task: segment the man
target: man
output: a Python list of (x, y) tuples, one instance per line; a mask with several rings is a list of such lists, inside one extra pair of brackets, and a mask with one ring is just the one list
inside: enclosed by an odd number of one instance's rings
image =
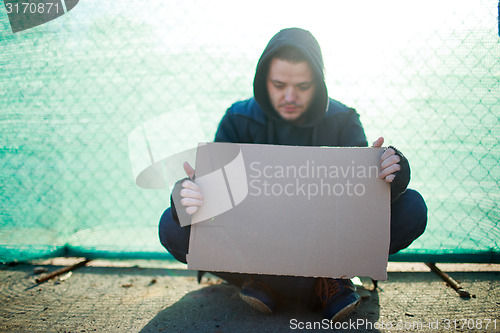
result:
[[(235, 103), (227, 111), (220, 123), (214, 141), (223, 142), (313, 146), (368, 146), (365, 134), (356, 111), (328, 97), (324, 76), (321, 50), (315, 38), (307, 31), (295, 28), (281, 30), (269, 42), (258, 63), (254, 80), (254, 98)], [(217, 272), (212, 273), (241, 288), (240, 297), (252, 306), (264, 312), (271, 313), (275, 311), (277, 298), (284, 296), (298, 298), (311, 305), (321, 304), (324, 317), (334, 321), (341, 320), (351, 313), (361, 301), (350, 279), (343, 279), (256, 275)], [(410, 169), (407, 159), (395, 147), (390, 147), (381, 155), (381, 169), (380, 178), (391, 184), (391, 233), (390, 254), (394, 253), (408, 246), (424, 232), (427, 219), (427, 209), (424, 201), (418, 192), (407, 188), (410, 178)], [(185, 209), (188, 214), (194, 214), (203, 203), (203, 194), (195, 183), (188, 179), (182, 181), (181, 200), (182, 207), (172, 207), (165, 211), (160, 221), (159, 231), (161, 243), (177, 259), (185, 263), (189, 242), (190, 227), (179, 227), (176, 209)], [(193, 180), (194, 170), (185, 162), (184, 167), (189, 178)], [(382, 136), (373, 143), (373, 147), (381, 147), (384, 140)]]

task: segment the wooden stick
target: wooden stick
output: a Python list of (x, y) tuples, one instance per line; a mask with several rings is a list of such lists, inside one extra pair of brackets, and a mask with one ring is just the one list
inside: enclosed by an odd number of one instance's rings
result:
[(451, 287), (461, 296), (459, 297), (469, 298), (471, 297), (470, 293), (463, 289), (463, 287), (446, 273), (440, 270), (435, 264), (436, 263), (426, 263), (426, 264), (431, 270), (437, 274)]
[(62, 268), (46, 275), (36, 279), (35, 280), (38, 284), (42, 283), (57, 276), (73, 270), (80, 267), (85, 265), (93, 259), (86, 259), (73, 265)]

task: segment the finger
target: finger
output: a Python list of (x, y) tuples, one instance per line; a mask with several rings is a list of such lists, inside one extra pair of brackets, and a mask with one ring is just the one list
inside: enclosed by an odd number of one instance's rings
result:
[(191, 206), (189, 207), (188, 207), (185, 209), (187, 214), (190, 215), (192, 215), (197, 212), (198, 208), (197, 206)]
[(182, 198), (180, 201), (180, 203), (184, 206), (197, 206), (199, 207), (203, 205), (203, 201), (197, 199), (191, 198)]
[(390, 183), (395, 179), (396, 175), (395, 174), (391, 174), (387, 176), (387, 178), (386, 176), (384, 180), (388, 183)]
[(400, 170), (401, 168), (399, 164), (394, 164), (389, 167), (382, 170), (379, 176), (379, 178), (384, 179), (388, 176)]
[(385, 152), (381, 155), (380, 159), (381, 163), (388, 158), (393, 155), (396, 155), (395, 149), (389, 148), (384, 151)]
[(183, 166), (184, 170), (185, 171), (187, 176), (191, 179), (195, 178), (194, 177), (195, 171), (188, 162), (184, 162)]
[(201, 200), (202, 202), (203, 198), (203, 194), (199, 191), (195, 191), (190, 189), (182, 189), (180, 192), (181, 197), (185, 198), (189, 198)]
[(182, 183), (182, 187), (186, 189), (189, 189), (195, 191), (201, 192), (201, 190), (197, 184), (191, 181), (187, 180), (186, 180)]
[(372, 147), (377, 148), (381, 147), (382, 146), (384, 142), (384, 138), (383, 137), (379, 137), (374, 143), (373, 141)]
[(390, 156), (381, 162), (381, 168), (382, 170), (392, 165), (397, 164), (399, 163), (401, 159), (400, 158), (398, 155), (392, 155)]

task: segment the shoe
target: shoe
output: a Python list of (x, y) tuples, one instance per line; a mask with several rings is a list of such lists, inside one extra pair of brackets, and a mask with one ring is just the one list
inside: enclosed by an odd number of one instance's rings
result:
[(254, 308), (262, 312), (270, 314), (274, 313), (276, 306), (277, 293), (264, 283), (253, 279), (248, 279), (250, 280), (245, 281), (239, 294), (241, 299)]
[(333, 322), (340, 321), (352, 313), (357, 307), (360, 304), (361, 298), (356, 291), (355, 287), (352, 282), (348, 279), (319, 278), (316, 283), (315, 288), (316, 294), (319, 296), (322, 303), (323, 313), (324, 318), (329, 319)]

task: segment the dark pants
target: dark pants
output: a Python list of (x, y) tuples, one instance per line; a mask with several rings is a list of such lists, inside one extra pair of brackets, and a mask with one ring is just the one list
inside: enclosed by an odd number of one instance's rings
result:
[[(393, 254), (407, 247), (424, 232), (427, 221), (427, 207), (421, 195), (415, 190), (409, 189), (391, 204), (391, 234), (389, 254)], [(253, 275), (237, 273), (215, 272), (210, 272), (234, 285), (240, 286), (244, 280), (250, 277), (258, 277), (259, 280), (267, 284), (275, 290), (286, 296), (300, 299), (307, 303), (311, 304), (314, 293), (314, 288), (315, 278), (307, 277), (264, 275)], [(190, 227), (180, 227), (173, 219), (169, 207), (163, 214), (160, 220), (159, 227), (159, 235), (162, 245), (179, 261), (186, 263), (186, 256), (189, 247)]]

